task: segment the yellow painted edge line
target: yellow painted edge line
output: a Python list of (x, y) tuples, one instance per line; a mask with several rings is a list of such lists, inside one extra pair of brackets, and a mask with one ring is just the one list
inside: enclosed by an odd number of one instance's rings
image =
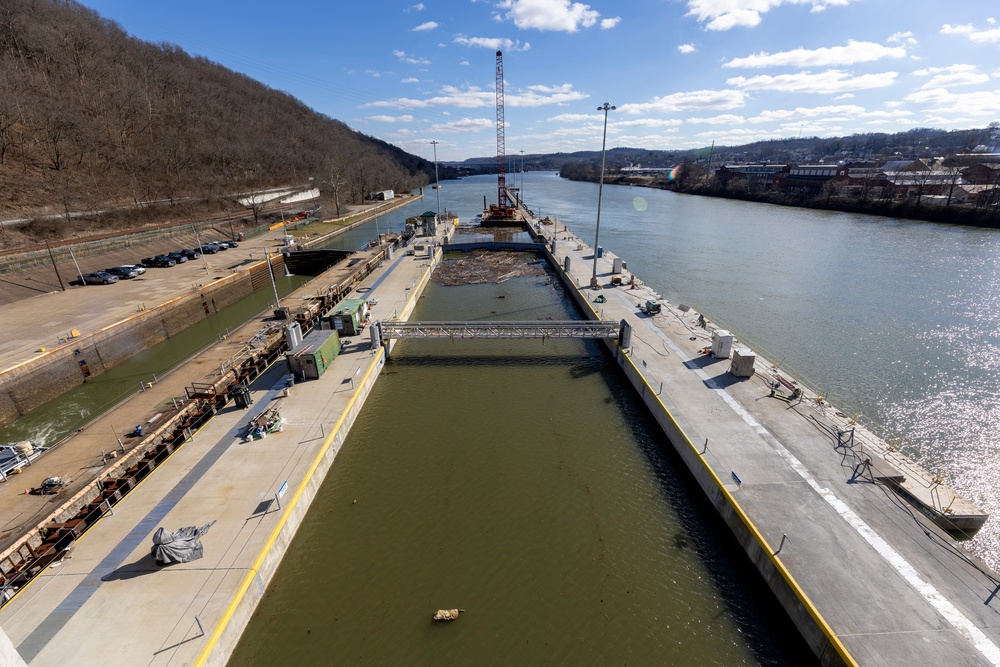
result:
[(656, 400), (690, 449), (698, 458), (704, 468), (710, 475), (727, 501), (753, 536), (764, 549), (768, 558), (797, 596), (840, 657), (846, 665), (857, 665), (857, 663), (828, 623), (789, 571), (777, 557), (766, 539), (705, 459), (699, 452), (689, 437), (650, 385), (648, 381), (628, 355), (621, 354), (642, 380), (646, 388)]
[[(233, 597), (194, 664), (197, 667), (204, 665), (230, 622), (251, 584), (281, 533), (292, 511), (297, 505), (308, 483), (312, 478), (358, 398), (362, 389), (384, 355), (383, 346), (373, 359), (361, 382), (342, 412), (340, 417), (328, 436), (296, 491), (290, 500), (259, 554), (247, 572)], [(407, 303), (408, 308), (420, 290), (415, 290)], [(421, 282), (425, 281), (433, 267), (427, 269)]]
[[(846, 665), (857, 667), (858, 663), (848, 651), (840, 639), (787, 568), (774, 554), (773, 550), (763, 535), (698, 450), (685, 431), (677, 422), (673, 415), (653, 389), (645, 376), (635, 364), (630, 356), (622, 352), (622, 356), (641, 379), (647, 390), (654, 396), (671, 423), (681, 435), (688, 446), (714, 481), (724, 497), (753, 536), (764, 549), (770, 561), (790, 587)], [(576, 285), (571, 275), (564, 271), (558, 261), (554, 261), (557, 270), (565, 277), (564, 282), (584, 296), (582, 289)], [(599, 319), (598, 313), (588, 299), (582, 298), (595, 319)], [(555, 256), (546, 252), (555, 260)]]
[(374, 358), (363, 378), (342, 412), (340, 417), (323, 444), (283, 512), (258, 556), (248, 570), (237, 591), (214, 630), (206, 645), (196, 660), (195, 665), (204, 665), (211, 652), (235, 613), (236, 609), (243, 599), (252, 581), (262, 566), (263, 562), (270, 552), (305, 490), (340, 430), (359, 397), (361, 389), (367, 382), (372, 372), (377, 366), (384, 352), (380, 351)]

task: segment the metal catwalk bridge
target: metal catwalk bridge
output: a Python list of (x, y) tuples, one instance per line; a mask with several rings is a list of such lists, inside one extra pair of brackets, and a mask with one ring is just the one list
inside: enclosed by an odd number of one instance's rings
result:
[(621, 339), (623, 330), (629, 326), (623, 321), (540, 321), (518, 322), (507, 321), (485, 322), (415, 322), (391, 320), (381, 321), (373, 322), (371, 329), (372, 341), (379, 346), (391, 339), (418, 338), (429, 339), (503, 339), (616, 338)]

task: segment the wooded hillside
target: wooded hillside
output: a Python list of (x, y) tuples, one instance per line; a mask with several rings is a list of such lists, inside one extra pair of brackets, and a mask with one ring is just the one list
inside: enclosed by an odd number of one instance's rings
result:
[(428, 182), (434, 167), (426, 161), (376, 139), (362, 135), (338, 121), (312, 111), (297, 99), (168, 44), (150, 44), (128, 36), (119, 26), (71, 0), (1, 0), (0, 15), (0, 219), (79, 210), (97, 210), (117, 205), (245, 192), (279, 185), (307, 183), (310, 176), (342, 204), (359, 199), (372, 190), (391, 189), (405, 191)]

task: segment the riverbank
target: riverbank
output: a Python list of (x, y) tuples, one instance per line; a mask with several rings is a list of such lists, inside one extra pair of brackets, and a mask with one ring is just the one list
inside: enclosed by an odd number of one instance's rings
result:
[[(677, 182), (664, 175), (650, 176), (637, 176), (617, 173), (605, 174), (605, 184), (663, 190), (688, 195), (693, 195), (782, 206), (786, 207), (860, 214), (993, 229), (1000, 228), (1000, 212), (960, 205), (921, 205), (917, 199), (900, 201), (896, 200), (861, 199), (831, 196), (800, 197), (772, 192), (729, 189), (701, 184)], [(584, 182), (599, 182), (595, 179), (572, 179)]]

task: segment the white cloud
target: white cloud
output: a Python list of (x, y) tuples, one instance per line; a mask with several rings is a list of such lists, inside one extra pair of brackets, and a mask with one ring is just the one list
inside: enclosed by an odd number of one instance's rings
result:
[(919, 90), (903, 98), (909, 102), (932, 105), (931, 111), (938, 113), (953, 113), (968, 114), (974, 112), (980, 117), (992, 116), (1000, 112), (1000, 90), (956, 94), (940, 87), (939, 89)]
[(682, 44), (677, 46), (678, 51), (683, 54), (687, 54), (695, 52), (696, 48), (694, 44), (688, 43), (686, 44)]
[(435, 124), (429, 128), (428, 132), (451, 133), (458, 133), (477, 132), (494, 129), (496, 125), (494, 120), (479, 118), (462, 118), (447, 123)]
[(602, 19), (600, 23), (600, 28), (605, 30), (610, 29), (614, 27), (620, 23), (622, 17), (615, 17), (613, 18)]
[(412, 5), (406, 9), (407, 12), (412, 11), (424, 11), (426, 6), (422, 3), (418, 3), (413, 5)]
[(497, 6), (506, 13), (502, 17), (513, 21), (519, 29), (535, 29), (543, 31), (554, 31), (575, 32), (582, 27), (591, 27), (596, 23), (601, 14), (585, 4), (568, 0), (502, 0)]
[(414, 77), (408, 77), (401, 80), (401, 83), (409, 84), (410, 83), (419, 83), (419, 79)]
[(913, 115), (912, 112), (907, 110), (883, 111), (878, 110), (859, 114), (858, 115), (860, 118), (870, 118), (880, 120), (903, 120)]
[(391, 116), (385, 115), (378, 115), (367, 117), (367, 120), (378, 122), (393, 123), (406, 123), (413, 122), (414, 118), (412, 115)]
[(546, 119), (551, 122), (564, 123), (591, 121), (597, 118), (598, 114), (575, 114), (568, 113), (564, 114), (560, 114)]
[(498, 50), (511, 51), (526, 51), (531, 49), (530, 43), (526, 42), (522, 46), (519, 40), (513, 40), (509, 38), (489, 37), (467, 37), (460, 35), (454, 38), (453, 42), (464, 46), (486, 48), (494, 51)]
[(745, 118), (739, 115), (727, 114), (723, 114), (717, 116), (704, 118), (696, 117), (687, 118), (685, 122), (692, 124), (732, 125), (741, 125), (746, 122)]
[[(994, 28), (987, 30), (978, 30), (970, 24), (960, 25), (953, 26), (949, 24), (944, 24), (940, 30), (941, 34), (948, 35), (964, 35), (971, 41), (975, 43), (987, 43), (1000, 42), (1000, 28)], [(991, 21), (987, 21), (992, 25), (995, 24)]]
[[(486, 91), (474, 86), (459, 88), (452, 86), (443, 86), (438, 95), (426, 99), (400, 98), (378, 101), (365, 104), (359, 108), (373, 108), (421, 109), (435, 107), (480, 108), (495, 106), (495, 92), (491, 90)], [(572, 90), (572, 85), (564, 84), (560, 86), (533, 86), (525, 91), (516, 90), (505, 92), (505, 106), (529, 108), (577, 101), (588, 98), (586, 94)]]
[(412, 29), (414, 31), (428, 31), (433, 30), (437, 28), (439, 24), (433, 21), (429, 21), (421, 24), (417, 26)]
[(749, 120), (753, 124), (782, 122), (790, 120), (801, 121), (805, 119), (812, 119), (819, 118), (836, 120), (851, 119), (864, 113), (864, 107), (853, 105), (830, 105), (815, 107), (800, 107), (793, 109), (776, 109), (764, 111)]
[(905, 32), (897, 32), (890, 36), (887, 40), (888, 43), (902, 43), (910, 46), (914, 46), (918, 43), (912, 32), (907, 31)]
[(921, 87), (922, 89), (939, 88), (961, 85), (973, 85), (987, 82), (991, 78), (986, 74), (978, 72), (975, 65), (956, 64), (951, 66), (930, 68), (914, 71), (913, 74), (919, 76), (933, 76), (930, 80)]
[(641, 119), (622, 121), (614, 121), (613, 126), (618, 128), (627, 127), (656, 127), (663, 128), (676, 127), (682, 125), (684, 121), (677, 119), (661, 119), (645, 118)]
[(545, 86), (530, 86), (526, 92), (516, 91), (512, 94), (505, 91), (504, 101), (506, 106), (515, 107), (536, 107), (551, 104), (562, 104), (587, 99), (589, 95), (572, 89), (572, 85), (564, 84), (560, 86), (549, 87)]
[(841, 70), (828, 70), (817, 74), (809, 72), (774, 76), (764, 75), (753, 77), (735, 77), (727, 80), (726, 84), (747, 90), (772, 90), (786, 92), (827, 94), (838, 94), (849, 91), (888, 87), (894, 83), (898, 74), (894, 72), (888, 72), (856, 76)]
[(366, 69), (365, 72), (367, 74), (373, 78), (378, 78), (382, 76), (381, 72), (380, 72), (376, 70)]
[(689, 10), (686, 16), (693, 16), (709, 30), (723, 31), (738, 27), (755, 27), (762, 21), (762, 15), (785, 4), (809, 5), (813, 12), (823, 11), (832, 6), (845, 6), (853, 0), (687, 0)]
[(464, 59), (459, 62), (459, 65), (465, 66), (469, 66), (470, 64), (471, 63), (467, 60)]
[(888, 47), (875, 43), (849, 40), (846, 46), (826, 47), (810, 50), (801, 48), (772, 54), (762, 52), (741, 58), (736, 58), (722, 65), (725, 67), (757, 68), (777, 66), (822, 67), (837, 65), (848, 65), (863, 62), (871, 62), (886, 58), (901, 58), (906, 56), (906, 49), (902, 47)]
[(550, 86), (538, 84), (528, 86), (528, 90), (538, 93), (547, 94), (564, 94), (572, 91), (572, 84), (564, 84), (557, 86)]
[(699, 109), (717, 109), (722, 110), (736, 108), (744, 105), (748, 95), (742, 91), (730, 90), (700, 90), (673, 94), (655, 98), (648, 103), (624, 104), (619, 107), (620, 111), (626, 113), (671, 112)]
[(401, 50), (396, 49), (391, 52), (395, 56), (402, 62), (418, 65), (428, 65), (432, 62), (426, 58), (412, 56)]

